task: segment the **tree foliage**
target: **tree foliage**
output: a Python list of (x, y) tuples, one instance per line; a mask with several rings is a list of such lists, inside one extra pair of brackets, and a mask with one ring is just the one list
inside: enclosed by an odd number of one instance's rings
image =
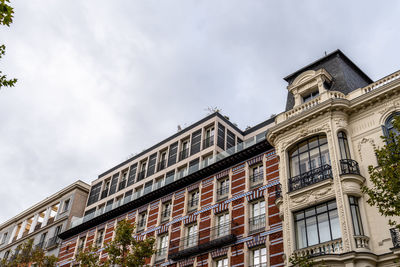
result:
[(90, 246), (83, 251), (79, 252), (75, 260), (80, 262), (82, 266), (86, 267), (119, 265), (123, 267), (144, 266), (146, 258), (150, 257), (155, 253), (154, 246), (155, 239), (151, 237), (141, 241), (137, 240), (133, 237), (135, 226), (125, 220), (121, 220), (118, 224), (115, 231), (115, 236), (114, 240), (106, 244), (104, 250), (108, 255), (108, 259), (102, 263), (99, 259), (98, 248)]
[[(13, 21), (13, 19), (14, 9), (8, 4), (10, 0), (0, 0), (0, 25), (10, 26), (10, 25)], [(0, 89), (3, 87), (13, 87), (17, 81), (17, 79), (7, 79), (7, 76), (5, 75), (0, 71)], [(1, 46), (0, 44), (0, 59), (5, 55), (5, 51), (6, 47), (3, 43)]]
[(293, 264), (292, 265), (292, 266), (299, 267), (311, 267), (316, 266), (313, 260), (306, 256), (298, 256), (295, 254), (293, 254), (289, 259), (289, 263)]
[(392, 218), (395, 216), (400, 216), (400, 135), (395, 133), (400, 133), (400, 117), (396, 116), (393, 122), (394, 130), (389, 132), (387, 136), (380, 137), (385, 141), (385, 145), (381, 148), (375, 150), (378, 166), (369, 166), (368, 171), (370, 176), (371, 186), (369, 187), (364, 185), (362, 188), (362, 192), (368, 195), (369, 199), (366, 201), (369, 205), (377, 207), (380, 214), (386, 217), (389, 217), (389, 225), (394, 226), (400, 229), (400, 224)]
[(13, 251), (9, 257), (1, 260), (0, 266), (5, 267), (27, 267), (34, 263), (39, 267), (52, 267), (56, 266), (58, 259), (55, 255), (46, 256), (44, 250), (41, 248), (33, 245), (33, 239), (30, 239), (25, 242), (17, 246), (17, 248)]

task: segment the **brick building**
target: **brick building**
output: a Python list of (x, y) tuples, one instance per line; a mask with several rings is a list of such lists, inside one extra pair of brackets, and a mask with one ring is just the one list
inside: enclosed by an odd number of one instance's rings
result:
[[(124, 218), (137, 225), (135, 237), (140, 239), (155, 236), (157, 253), (147, 263), (154, 266), (280, 266), (283, 262), (282, 228), (278, 210), (275, 203), (278, 180), (278, 162), (274, 150), (265, 139), (266, 131), (274, 119), (268, 120), (246, 131), (242, 131), (218, 113), (214, 113), (143, 152), (100, 175), (92, 184), (85, 211), (85, 216), (72, 222), (70, 229), (59, 235), (63, 240), (59, 256), (59, 266), (74, 266), (73, 257), (79, 249), (94, 243), (101, 247), (112, 239), (114, 229), (118, 221)], [(99, 257), (107, 257), (102, 250)]]

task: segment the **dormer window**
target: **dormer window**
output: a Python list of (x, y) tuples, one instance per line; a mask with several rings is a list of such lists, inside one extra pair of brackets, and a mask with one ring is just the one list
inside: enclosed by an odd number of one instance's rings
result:
[(303, 103), (305, 103), (319, 96), (319, 92), (320, 91), (316, 90), (312, 92), (303, 96)]

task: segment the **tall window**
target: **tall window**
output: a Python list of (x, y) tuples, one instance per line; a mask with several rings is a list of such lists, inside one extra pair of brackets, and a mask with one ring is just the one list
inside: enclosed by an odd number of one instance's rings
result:
[(349, 147), (346, 134), (342, 131), (341, 130), (338, 134), (338, 138), (339, 146), (340, 151), (341, 159), (351, 159)]
[(214, 127), (212, 127), (208, 128), (205, 132), (205, 136), (203, 145), (203, 149), (204, 149), (213, 145), (214, 143)]
[(295, 213), (294, 214), (295, 223), (296, 243), (298, 249), (337, 239), (341, 237), (340, 225), (339, 220), (336, 202), (336, 199)]
[(225, 214), (219, 215), (217, 218), (217, 224), (216, 235), (217, 239), (219, 237), (226, 236), (228, 233), (229, 235), (229, 222), (230, 224), (229, 214), (227, 213)]
[(388, 137), (389, 137), (392, 132), (396, 136), (400, 134), (394, 127), (394, 120), (395, 116), (399, 116), (400, 114), (400, 112), (396, 112), (394, 113), (388, 117), (386, 121), (385, 120), (385, 125), (383, 127), (384, 135)]
[(146, 225), (147, 216), (147, 212), (143, 212), (139, 214), (139, 219), (138, 226), (137, 230), (140, 231), (144, 229)]
[(263, 165), (259, 165), (257, 166), (253, 166), (251, 169), (252, 172), (250, 176), (250, 183), (251, 187), (257, 186), (263, 182)]
[(253, 250), (251, 254), (252, 256), (251, 262), (253, 267), (267, 267), (267, 250), (264, 246), (263, 248), (260, 248)]
[(190, 211), (196, 209), (197, 209), (199, 201), (199, 192), (200, 191), (197, 190), (189, 192), (189, 198), (188, 207), (188, 211)]
[(3, 234), (2, 239), (0, 244), (4, 244), (6, 241), (8, 233), (7, 232)]
[(161, 221), (163, 222), (167, 220), (169, 220), (171, 214), (172, 204), (171, 202), (167, 202), (163, 204), (162, 211)]
[(186, 248), (191, 247), (197, 245), (197, 224), (195, 224), (187, 227), (185, 244), (184, 244)]
[(354, 231), (354, 235), (359, 236), (364, 234), (361, 218), (360, 213), (358, 202), (358, 198), (357, 198), (353, 196), (349, 196), (350, 208), (352, 220), (353, 227)]
[(217, 198), (219, 200), (223, 199), (227, 197), (229, 193), (229, 178), (225, 178), (218, 181)]
[(156, 256), (156, 260), (164, 259), (165, 258), (167, 254), (168, 240), (168, 234), (167, 234), (159, 237), (158, 247), (157, 249)]
[(321, 135), (319, 136), (315, 136), (299, 143), (295, 145), (295, 146), (289, 155), (290, 159), (290, 172), (292, 177), (305, 173), (309, 171), (317, 168), (326, 164), (330, 164), (329, 152), (328, 147), (327, 140), (326, 136)]
[(249, 229), (250, 233), (252, 233), (265, 229), (266, 222), (265, 207), (265, 201), (263, 200), (259, 200), (261, 201), (253, 202), (251, 205), (251, 211), (249, 223)]
[(66, 212), (69, 208), (70, 203), (70, 199), (68, 199), (64, 201), (63, 208), (63, 212)]
[(216, 262), (215, 266), (218, 267), (228, 267), (228, 258), (221, 258), (223, 259), (216, 260)]
[(103, 242), (104, 233), (104, 229), (100, 229), (102, 230), (98, 230), (97, 235), (96, 242), (96, 246), (101, 247)]

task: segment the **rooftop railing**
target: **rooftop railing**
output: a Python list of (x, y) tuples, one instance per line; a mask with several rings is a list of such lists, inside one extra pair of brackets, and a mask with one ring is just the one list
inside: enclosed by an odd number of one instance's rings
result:
[(103, 208), (99, 209), (94, 212), (83, 217), (72, 220), (70, 229), (92, 219), (129, 202), (133, 201), (160, 188), (169, 184), (173, 182), (177, 181), (210, 165), (220, 161), (230, 156), (246, 149), (252, 146), (265, 140), (265, 135), (261, 139), (259, 136), (256, 140), (256, 137), (251, 138), (235, 146), (228, 149), (205, 160), (199, 161), (199, 163), (193, 165), (182, 174), (182, 172), (174, 173), (176, 174), (166, 177), (162, 182), (155, 183), (144, 192), (136, 192), (131, 195), (127, 196), (119, 201), (108, 205)]

